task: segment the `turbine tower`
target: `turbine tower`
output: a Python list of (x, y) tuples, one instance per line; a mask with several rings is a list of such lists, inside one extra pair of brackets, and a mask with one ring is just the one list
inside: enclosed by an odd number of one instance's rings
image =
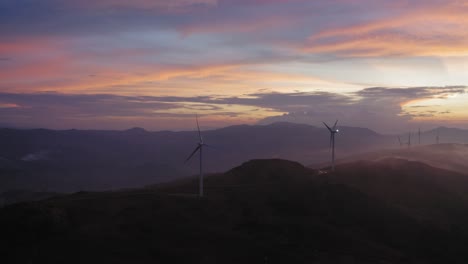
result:
[(419, 127), (418, 134), (418, 145), (422, 144), (421, 143), (421, 130)]
[(330, 133), (330, 147), (332, 151), (332, 171), (335, 171), (335, 134), (339, 132), (338, 128), (337, 130), (336, 128), (338, 120), (337, 119), (332, 128), (331, 128), (324, 122), (322, 123), (326, 126)]
[(199, 137), (199, 141), (196, 148), (194, 150), (190, 155), (184, 162), (188, 162), (198, 151), (199, 153), (199, 197), (203, 197), (204, 192), (203, 185), (203, 165), (202, 160), (203, 147), (208, 145), (204, 144), (200, 129), (198, 120), (198, 116), (196, 114), (196, 120), (198, 133)]
[(398, 136), (398, 141), (401, 148), (403, 145), (402, 141), (401, 140), (400, 136)]
[(411, 146), (411, 132), (409, 132), (408, 137), (408, 148), (412, 147)]

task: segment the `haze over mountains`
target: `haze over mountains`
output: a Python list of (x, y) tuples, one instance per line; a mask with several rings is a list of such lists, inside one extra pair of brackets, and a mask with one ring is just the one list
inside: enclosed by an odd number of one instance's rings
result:
[[(194, 131), (178, 132), (163, 131), (151, 132), (138, 128), (122, 131), (96, 131), (74, 130), (57, 131), (44, 129), (22, 130), (5, 128), (0, 131), (0, 192), (17, 189), (47, 192), (70, 192), (84, 190), (106, 190), (127, 187), (136, 187), (170, 180), (195, 174), (198, 169), (196, 161), (184, 165), (185, 159), (196, 144), (198, 133)], [(205, 170), (209, 172), (225, 171), (250, 159), (265, 158), (280, 158), (297, 161), (305, 165), (320, 164), (326, 166), (329, 159), (329, 135), (326, 128), (290, 123), (275, 123), (270, 125), (260, 126), (240, 125), (202, 132), (205, 142), (213, 147), (205, 151)], [(338, 159), (375, 151), (385, 148), (399, 148), (396, 135), (382, 135), (365, 128), (339, 127), (341, 132), (336, 137), (337, 155)], [(439, 128), (440, 142), (466, 142), (468, 138), (468, 131), (456, 129)], [(436, 129), (422, 133), (421, 138), (422, 144), (431, 144), (435, 141)], [(413, 134), (413, 143), (417, 141)], [(443, 151), (439, 156), (446, 156)]]
[[(408, 148), (406, 145), (400, 148), (386, 149), (378, 150), (351, 156), (337, 160), (336, 162), (340, 164), (364, 160), (369, 161), (377, 161), (389, 158), (398, 158), (411, 161), (418, 161), (435, 167), (457, 172), (462, 173), (468, 172), (468, 144), (440, 143), (442, 144), (424, 145), (419, 145)], [(318, 168), (325, 167), (327, 163), (312, 164), (311, 167)]]

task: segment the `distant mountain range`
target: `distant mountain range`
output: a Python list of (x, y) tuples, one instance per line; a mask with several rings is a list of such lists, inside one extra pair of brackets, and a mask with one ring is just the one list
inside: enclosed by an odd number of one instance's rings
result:
[(82, 192), (61, 196), (38, 202), (14, 204), (0, 209), (0, 233), (5, 244), (0, 248), (2, 259), (8, 263), (221, 263), (229, 264), (240, 263), (412, 263), (466, 263), (468, 240), (468, 175), (432, 167), (420, 162), (391, 158), (374, 161), (360, 161), (338, 165), (335, 173), (309, 169), (296, 162), (281, 160), (252, 160), (224, 173), (210, 175), (206, 179), (206, 197), (201, 199), (195, 196), (197, 185), (197, 177), (180, 179), (176, 181), (140, 189), (105, 192)]
[[(21, 130), (4, 128), (0, 130), (0, 192), (11, 190), (28, 190), (46, 192), (70, 192), (82, 190), (105, 190), (139, 186), (172, 180), (195, 174), (198, 166), (196, 159), (185, 165), (184, 161), (198, 141), (196, 131), (176, 132), (166, 131), (150, 132), (138, 127), (123, 131), (105, 131), (71, 130), (58, 131), (42, 129)], [(303, 164), (324, 164), (329, 161), (329, 134), (325, 128), (299, 124), (285, 123), (275, 123), (270, 125), (260, 126), (239, 125), (213, 130), (203, 131), (203, 136), (207, 144), (213, 146), (205, 151), (205, 170), (209, 172), (224, 171), (250, 159), (267, 158), (279, 158), (297, 161)], [(381, 149), (398, 147), (397, 135), (382, 135), (365, 128), (340, 127), (340, 134), (336, 137), (337, 157), (344, 158)], [(456, 129), (439, 128), (440, 142), (465, 142), (468, 137), (468, 131)], [(431, 144), (435, 141), (436, 130), (421, 133), (422, 144)]]

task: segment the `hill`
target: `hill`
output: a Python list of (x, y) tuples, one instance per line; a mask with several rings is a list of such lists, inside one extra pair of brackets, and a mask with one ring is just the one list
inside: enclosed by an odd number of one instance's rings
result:
[[(386, 149), (378, 150), (351, 156), (339, 159), (335, 163), (341, 164), (365, 160), (366, 161), (377, 161), (391, 158), (402, 159), (412, 161), (418, 161), (435, 167), (453, 171), (460, 173), (464, 173), (468, 172), (468, 144), (462, 144), (442, 143), (444, 144), (422, 145), (417, 145), (410, 148), (404, 147), (400, 148)], [(319, 164), (311, 165), (312, 168), (320, 168), (329, 166), (329, 163), (321, 163)]]
[(23, 190), (11, 190), (1, 193), (0, 194), (0, 206), (4, 206), (4, 205), (16, 203), (20, 202), (33, 201), (43, 200), (52, 197), (61, 195), (59, 193), (45, 192), (34, 192)]
[(402, 209), (409, 215), (422, 221), (429, 221), (442, 227), (459, 226), (468, 220), (468, 212), (466, 208), (468, 201), (468, 175), (432, 167), (424, 163), (393, 158), (389, 158), (376, 161), (362, 161), (344, 164), (340, 165), (335, 173), (328, 175), (328, 181), (345, 185), (355, 188), (367, 194), (392, 204)]
[(107, 192), (82, 192), (41, 201), (11, 205), (0, 210), (0, 234), (8, 244), (0, 249), (8, 263), (85, 263), (333, 263), (465, 263), (467, 259), (468, 232), (465, 224), (468, 208), (465, 192), (468, 187), (464, 175), (431, 167), (421, 163), (402, 160), (383, 160), (375, 162), (358, 162), (338, 166), (336, 173), (320, 174), (295, 162), (277, 160), (252, 160), (223, 174), (209, 175), (206, 180), (206, 197), (200, 199), (193, 195), (197, 189), (197, 178), (185, 179), (148, 188)]

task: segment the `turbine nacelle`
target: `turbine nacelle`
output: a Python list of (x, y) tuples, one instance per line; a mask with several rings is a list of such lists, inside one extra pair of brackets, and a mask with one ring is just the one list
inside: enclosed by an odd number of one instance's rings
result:
[(335, 133), (339, 133), (339, 130), (336, 128), (338, 121), (337, 119), (336, 121), (333, 126), (333, 127), (328, 126), (325, 122), (321, 122), (326, 126), (330, 133), (335, 134)]

